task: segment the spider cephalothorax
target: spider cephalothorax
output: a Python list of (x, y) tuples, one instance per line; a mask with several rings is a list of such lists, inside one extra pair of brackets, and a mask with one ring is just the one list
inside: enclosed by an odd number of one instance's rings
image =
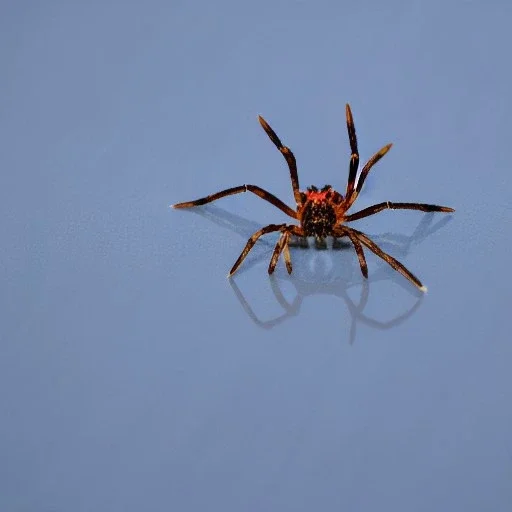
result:
[(302, 238), (307, 246), (307, 237), (312, 236), (321, 244), (328, 235), (337, 238), (348, 237), (354, 246), (360, 265), (363, 276), (368, 277), (367, 266), (363, 249), (363, 245), (379, 256), (423, 291), (427, 291), (419, 280), (402, 264), (381, 249), (363, 233), (346, 225), (346, 223), (375, 214), (385, 209), (406, 209), (430, 212), (453, 212), (453, 208), (421, 203), (399, 203), (385, 202), (374, 205), (352, 214), (346, 215), (358, 196), (370, 170), (391, 148), (392, 144), (388, 144), (370, 158), (361, 171), (356, 183), (359, 163), (359, 157), (356, 133), (350, 106), (346, 104), (346, 120), (351, 152), (348, 181), (344, 196), (333, 189), (330, 185), (326, 185), (320, 190), (313, 185), (304, 191), (300, 190), (295, 157), (289, 148), (285, 146), (265, 120), (259, 115), (259, 122), (269, 137), (283, 155), (289, 168), (296, 209), (291, 208), (271, 193), (255, 185), (243, 185), (227, 189), (194, 201), (175, 204), (174, 208), (185, 208), (205, 204), (229, 195), (250, 191), (272, 204), (297, 221), (300, 224), (271, 224), (259, 230), (251, 236), (242, 252), (230, 271), (230, 276), (236, 271), (256, 242), (262, 235), (277, 231), (281, 233), (270, 260), (268, 272), (273, 273), (280, 255), (284, 252), (284, 259), (288, 272), (292, 273), (292, 267), (289, 246), (290, 236)]

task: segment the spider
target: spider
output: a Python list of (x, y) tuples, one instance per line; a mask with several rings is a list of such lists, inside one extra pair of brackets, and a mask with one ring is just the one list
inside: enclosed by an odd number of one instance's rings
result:
[(346, 224), (378, 213), (386, 209), (404, 209), (428, 212), (454, 212), (454, 208), (420, 203), (406, 203), (382, 202), (348, 215), (347, 212), (355, 202), (371, 169), (391, 148), (393, 144), (387, 144), (370, 158), (361, 171), (358, 179), (356, 179), (359, 163), (358, 145), (351, 107), (346, 103), (346, 121), (351, 151), (347, 188), (344, 196), (327, 184), (320, 189), (312, 185), (304, 191), (300, 190), (296, 160), (291, 150), (283, 144), (271, 127), (262, 117), (258, 116), (259, 122), (271, 140), (284, 157), (289, 167), (292, 188), (296, 206), (294, 210), (271, 193), (255, 185), (246, 184), (224, 190), (197, 200), (175, 204), (173, 208), (187, 208), (213, 202), (223, 197), (249, 191), (270, 203), (300, 223), (298, 224), (270, 224), (257, 231), (252, 235), (228, 274), (230, 278), (237, 270), (260, 237), (271, 232), (281, 232), (270, 260), (268, 273), (272, 275), (282, 252), (288, 273), (291, 274), (292, 268), (289, 246), (292, 235), (301, 241), (303, 246), (308, 246), (307, 237), (314, 237), (318, 248), (326, 247), (325, 238), (329, 236), (335, 239), (347, 237), (354, 247), (363, 277), (368, 278), (368, 270), (363, 245), (384, 260), (393, 268), (424, 292), (428, 289), (401, 263), (378, 247), (368, 236)]

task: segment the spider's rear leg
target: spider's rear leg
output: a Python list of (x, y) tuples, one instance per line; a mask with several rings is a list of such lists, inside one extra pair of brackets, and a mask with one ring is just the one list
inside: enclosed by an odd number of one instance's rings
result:
[(274, 271), (281, 253), (284, 251), (285, 261), (286, 267), (289, 274), (291, 274), (292, 270), (291, 259), (289, 250), (288, 246), (288, 242), (290, 235), (289, 231), (284, 231), (276, 244), (275, 248), (270, 261), (268, 269), (268, 273), (272, 274)]

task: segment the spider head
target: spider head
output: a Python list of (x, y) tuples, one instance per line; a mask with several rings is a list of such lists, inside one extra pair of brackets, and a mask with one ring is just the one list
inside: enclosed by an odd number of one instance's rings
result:
[(316, 186), (312, 185), (312, 186), (308, 187), (305, 196), (306, 200), (315, 202), (316, 203), (327, 201), (331, 198), (333, 190), (330, 185), (325, 185), (320, 191)]
[(316, 204), (325, 203), (329, 203), (338, 204), (343, 201), (343, 196), (333, 189), (330, 185), (326, 185), (320, 189), (312, 185), (302, 194), (303, 200), (304, 203), (310, 201)]

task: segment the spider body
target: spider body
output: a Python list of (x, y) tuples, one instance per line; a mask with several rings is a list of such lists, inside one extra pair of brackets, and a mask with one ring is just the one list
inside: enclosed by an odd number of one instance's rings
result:
[(256, 185), (243, 185), (223, 190), (214, 194), (192, 201), (175, 204), (173, 208), (186, 208), (205, 204), (226, 196), (249, 191), (272, 204), (298, 222), (298, 224), (271, 224), (262, 228), (253, 234), (230, 271), (229, 276), (235, 273), (258, 239), (267, 233), (280, 232), (280, 236), (274, 249), (268, 269), (269, 274), (273, 273), (282, 253), (288, 273), (292, 273), (292, 267), (289, 246), (290, 238), (294, 236), (303, 239), (307, 246), (307, 237), (315, 237), (318, 246), (324, 246), (326, 237), (331, 236), (335, 238), (348, 237), (355, 249), (363, 276), (368, 278), (368, 271), (363, 246), (370, 250), (383, 259), (393, 268), (417, 286), (422, 292), (427, 290), (418, 279), (402, 264), (381, 249), (363, 233), (345, 224), (380, 212), (386, 209), (405, 209), (429, 212), (453, 212), (453, 208), (421, 203), (393, 203), (388, 201), (374, 205), (352, 214), (346, 214), (356, 200), (371, 169), (391, 148), (393, 144), (388, 144), (372, 156), (362, 169), (357, 180), (359, 157), (356, 133), (350, 106), (346, 104), (346, 120), (351, 152), (348, 179), (345, 196), (334, 190), (330, 185), (325, 185), (321, 190), (312, 185), (304, 191), (300, 190), (296, 161), (292, 152), (288, 147), (283, 145), (280, 139), (264, 119), (259, 115), (260, 124), (274, 144), (284, 157), (288, 165), (296, 208), (292, 208), (269, 192)]
[(300, 226), (304, 232), (305, 236), (313, 236), (318, 239), (322, 240), (328, 236), (333, 236), (337, 222), (339, 222), (338, 207), (343, 201), (343, 196), (334, 190), (330, 185), (326, 185), (320, 191), (314, 186), (309, 187), (306, 192), (301, 194), (303, 204), (298, 213), (298, 218), (300, 222)]

